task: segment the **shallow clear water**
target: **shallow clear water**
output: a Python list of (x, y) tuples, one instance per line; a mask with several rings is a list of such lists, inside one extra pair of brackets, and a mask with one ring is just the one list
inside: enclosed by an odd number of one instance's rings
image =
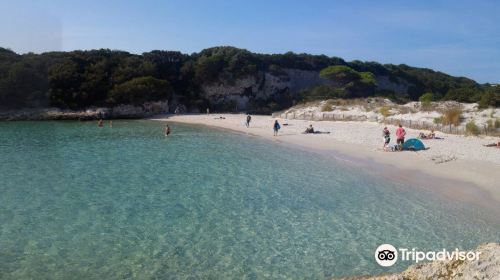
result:
[(163, 123), (149, 121), (114, 121), (114, 128), (99, 128), (91, 122), (32, 122), (0, 123), (0, 279), (127, 279), (266, 279), (275, 278), (312, 279), (403, 270), (408, 264), (400, 263), (388, 270), (378, 266), (373, 258), (374, 250), (381, 243), (426, 250), (457, 247), (470, 250), (482, 242), (499, 241), (500, 218), (474, 206), (456, 203), (422, 189), (390, 182), (363, 172), (343, 162), (237, 134), (195, 126), (173, 125), (173, 135), (167, 139), (162, 134)]

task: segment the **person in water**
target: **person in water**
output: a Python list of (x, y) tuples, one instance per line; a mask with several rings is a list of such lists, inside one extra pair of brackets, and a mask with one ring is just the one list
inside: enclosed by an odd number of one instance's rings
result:
[(383, 132), (383, 137), (384, 141), (383, 150), (386, 151), (389, 149), (390, 137), (390, 132), (387, 127), (384, 127)]
[(273, 126), (274, 134), (274, 136), (277, 136), (278, 134), (279, 129), (281, 128), (279, 123), (278, 120), (275, 120), (275, 122)]
[(112, 128), (113, 127), (113, 123), (111, 119), (109, 122), (109, 127)]
[(250, 124), (251, 120), (251, 116), (248, 114), (246, 118), (246, 127), (248, 128)]
[(103, 121), (104, 120), (100, 119), (98, 121), (98, 127), (103, 127)]
[(168, 124), (167, 124), (165, 128), (165, 136), (168, 137), (170, 135), (171, 131), (171, 130)]

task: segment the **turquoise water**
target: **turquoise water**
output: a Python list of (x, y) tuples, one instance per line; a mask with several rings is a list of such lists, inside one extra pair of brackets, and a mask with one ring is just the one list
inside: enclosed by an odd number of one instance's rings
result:
[(403, 270), (408, 264), (400, 263), (390, 269), (379, 267), (374, 260), (374, 249), (382, 243), (424, 249), (459, 248), (470, 249), (482, 242), (499, 241), (500, 218), (474, 206), (455, 202), (422, 189), (395, 183), (367, 174), (343, 162), (237, 134), (195, 126), (173, 125), (173, 135), (167, 139), (162, 135), (163, 123), (150, 121), (114, 121), (114, 128), (99, 128), (92, 122), (32, 122), (0, 123), (0, 279), (324, 279), (334, 276), (353, 275)]

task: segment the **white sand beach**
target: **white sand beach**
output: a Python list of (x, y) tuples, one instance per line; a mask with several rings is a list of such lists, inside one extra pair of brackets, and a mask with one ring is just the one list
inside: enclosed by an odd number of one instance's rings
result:
[[(261, 137), (287, 145), (291, 145), (314, 151), (319, 151), (324, 154), (331, 152), (361, 161), (370, 162), (365, 166), (369, 169), (383, 168), (377, 172), (394, 173), (389, 176), (395, 176), (404, 181), (408, 180), (423, 185), (441, 185), (431, 178), (439, 178), (447, 180), (447, 186), (442, 186), (447, 194), (469, 200), (485, 199), (498, 205), (500, 201), (500, 149), (482, 145), (496, 142), (500, 140), (492, 137), (469, 137), (436, 132), (437, 136), (445, 138), (441, 140), (423, 140), (428, 150), (416, 152), (383, 152), (382, 130), (386, 125), (374, 122), (342, 121), (320, 121), (286, 120), (269, 116), (253, 116), (249, 129), (244, 124), (246, 115), (240, 114), (199, 114), (197, 115), (182, 115), (166, 116), (154, 120), (206, 125), (235, 131)], [(311, 123), (316, 131), (330, 132), (330, 134), (301, 134)], [(282, 125), (278, 136), (273, 136), (272, 125), (276, 118)], [(417, 137), (420, 131), (406, 128), (407, 134), (406, 139)], [(387, 126), (391, 132), (391, 145), (395, 144), (395, 126)], [(400, 172), (391, 172), (391, 170), (403, 170)]]

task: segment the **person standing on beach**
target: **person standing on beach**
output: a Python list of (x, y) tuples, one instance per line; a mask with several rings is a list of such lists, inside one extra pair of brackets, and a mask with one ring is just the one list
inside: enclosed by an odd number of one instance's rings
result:
[(206, 112), (208, 116), (209, 114), (209, 108), (207, 106)]
[(280, 130), (280, 125), (278, 121), (279, 120), (275, 120), (275, 122), (273, 126), (274, 134), (274, 136), (277, 136), (278, 134), (279, 128)]
[(387, 127), (384, 127), (383, 132), (383, 137), (384, 141), (383, 150), (386, 151), (388, 150), (388, 146), (390, 142), (390, 132)]
[(165, 136), (168, 137), (171, 132), (169, 125), (167, 124), (165, 128)]
[(250, 124), (251, 120), (251, 116), (248, 114), (246, 118), (246, 127), (248, 128)]
[(397, 143), (400, 147), (402, 150), (402, 146), (404, 143), (406, 132), (404, 128), (403, 128), (401, 124), (399, 124), (399, 126), (396, 131)]

